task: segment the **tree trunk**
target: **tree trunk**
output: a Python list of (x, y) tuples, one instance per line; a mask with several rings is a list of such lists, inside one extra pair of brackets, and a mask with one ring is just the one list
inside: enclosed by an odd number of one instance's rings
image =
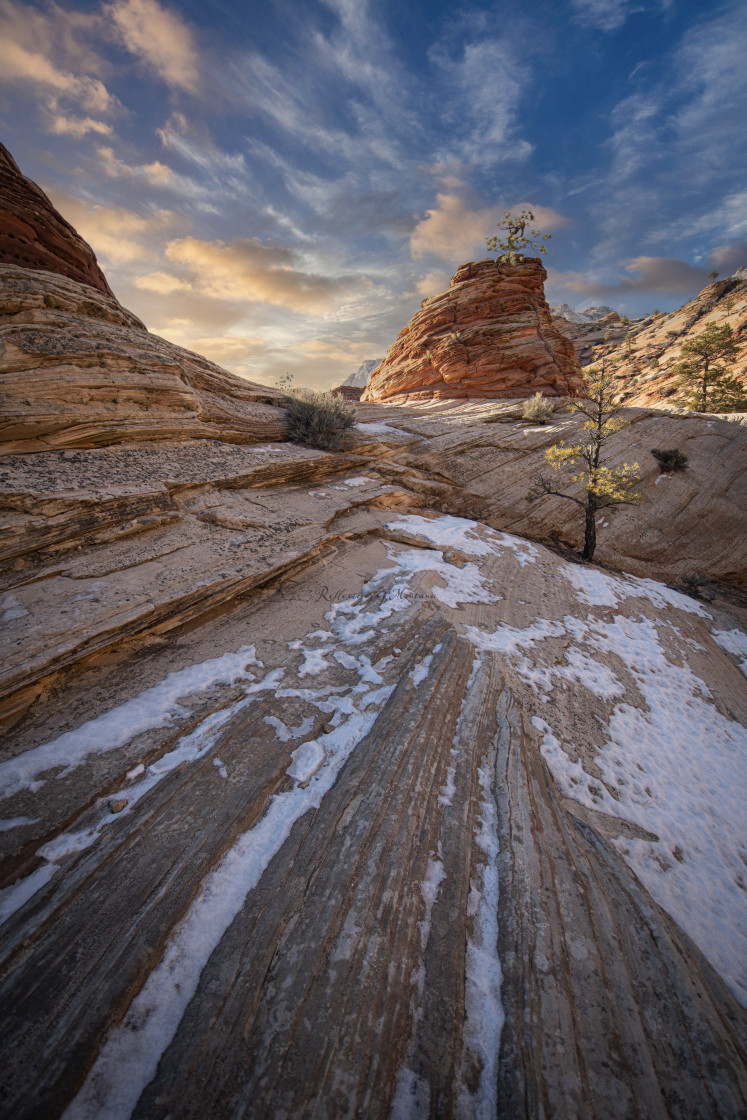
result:
[(584, 548), (582, 554), (582, 559), (587, 560), (592, 560), (596, 546), (596, 514), (597, 510), (593, 502), (589, 501), (586, 506)]

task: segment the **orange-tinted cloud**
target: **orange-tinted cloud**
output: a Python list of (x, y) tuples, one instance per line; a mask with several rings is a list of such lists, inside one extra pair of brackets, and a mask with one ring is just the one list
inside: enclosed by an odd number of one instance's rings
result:
[(166, 257), (184, 270), (201, 293), (217, 299), (264, 302), (299, 312), (324, 313), (342, 300), (349, 298), (358, 281), (352, 278), (336, 279), (304, 271), (296, 267), (296, 257), (289, 249), (265, 244), (255, 239), (238, 239), (228, 244), (221, 241), (205, 241), (192, 237), (170, 241), (165, 250)]

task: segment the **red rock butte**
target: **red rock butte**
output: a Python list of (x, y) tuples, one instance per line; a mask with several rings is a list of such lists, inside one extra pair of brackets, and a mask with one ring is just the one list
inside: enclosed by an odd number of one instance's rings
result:
[(517, 265), (499, 264), (490, 258), (460, 266), (446, 291), (423, 301), (420, 309), (401, 332), (380, 366), (372, 375), (363, 397), (363, 401), (403, 403), (436, 399), (525, 398), (540, 391), (546, 396), (573, 396), (582, 386), (580, 367), (572, 344), (553, 326), (551, 314), (544, 295), (545, 270), (539, 258), (529, 258)]
[(113, 294), (90, 246), (58, 212), (44, 192), (31, 180), (23, 175), (8, 150), (0, 142), (0, 262), (31, 269), (55, 273), (88, 285), (109, 296)]

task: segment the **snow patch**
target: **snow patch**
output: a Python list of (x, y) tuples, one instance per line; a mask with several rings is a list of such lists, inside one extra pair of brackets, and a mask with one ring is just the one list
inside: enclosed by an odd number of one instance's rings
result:
[(214, 871), (207, 875), (194, 902), (174, 932), (162, 958), (134, 1000), (121, 1023), (110, 1032), (83, 1087), (65, 1111), (63, 1120), (128, 1120), (144, 1089), (154, 1076), (161, 1056), (173, 1039), (187, 1007), (196, 992), (200, 976), (211, 955), (274, 856), (280, 851), (296, 821), (311, 810), (318, 808), (350, 755), (372, 728), (384, 702), (394, 688), (380, 689), (380, 703), (370, 712), (355, 711), (344, 724), (325, 737), (326, 757), (308, 784), (271, 797), (267, 811), (257, 825), (242, 835)]
[(741, 659), (740, 662), (740, 669), (747, 676), (747, 634), (735, 628), (729, 631), (723, 630), (716, 630), (712, 631), (712, 635), (717, 643), (725, 650), (729, 653)]
[(0, 763), (0, 800), (24, 790), (40, 789), (39, 775), (51, 769), (63, 767), (56, 777), (65, 777), (92, 755), (108, 752), (122, 747), (137, 735), (149, 730), (169, 725), (175, 718), (186, 714), (186, 708), (178, 702), (187, 695), (203, 692), (216, 685), (233, 683), (239, 680), (254, 680), (254, 675), (248, 671), (248, 665), (261, 666), (255, 655), (255, 646), (243, 646), (236, 652), (220, 656), (169, 674), (164, 680), (122, 704), (47, 743)]

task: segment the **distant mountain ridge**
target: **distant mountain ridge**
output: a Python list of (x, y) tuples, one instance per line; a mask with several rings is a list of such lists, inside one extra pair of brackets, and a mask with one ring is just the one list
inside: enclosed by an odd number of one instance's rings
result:
[(342, 384), (345, 386), (350, 386), (363, 389), (367, 385), (370, 375), (381, 363), (384, 357), (377, 359), (370, 359), (363, 362), (356, 371), (347, 378)]
[(605, 305), (592, 307), (582, 311), (572, 308), (566, 303), (559, 305), (550, 305), (550, 311), (553, 317), (563, 318), (570, 322), (581, 324), (596, 322), (614, 313), (614, 309)]

